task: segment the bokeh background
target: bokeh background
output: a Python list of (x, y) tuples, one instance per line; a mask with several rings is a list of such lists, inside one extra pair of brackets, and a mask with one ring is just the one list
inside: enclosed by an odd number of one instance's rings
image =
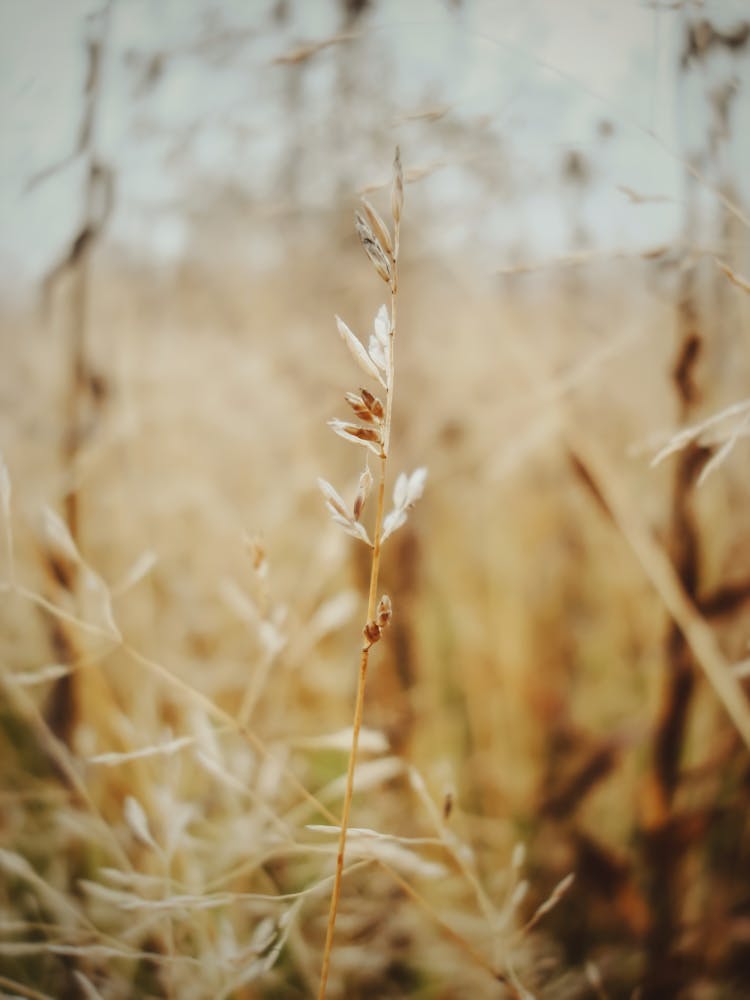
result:
[(326, 425), (361, 379), (334, 328), (337, 313), (365, 339), (385, 291), (357, 241), (352, 215), (363, 192), (387, 217), (393, 151), (398, 144), (406, 172), (391, 474), (428, 467), (426, 494), (384, 551), (383, 584), (394, 602), (394, 625), (373, 656), (353, 825), (388, 836), (358, 835), (351, 847), (330, 984), (330, 997), (745, 997), (750, 987), (749, 569), (747, 455), (750, 372), (750, 15), (743, 1), (393, 2), (385, 0), (2, 2), (0, 14), (0, 436), (3, 555), (0, 601), (0, 989), (25, 997), (300, 997), (315, 996), (335, 850), (330, 828), (339, 813), (369, 567), (366, 552), (328, 520), (316, 478), (353, 497), (362, 462)]

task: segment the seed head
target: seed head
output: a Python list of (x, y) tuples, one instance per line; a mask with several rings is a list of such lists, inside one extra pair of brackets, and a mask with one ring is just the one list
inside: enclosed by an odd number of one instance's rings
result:
[(373, 232), (382, 247), (391, 259), (393, 258), (393, 245), (389, 231), (385, 223), (376, 210), (368, 200), (364, 198), (362, 200), (362, 208)]
[(362, 245), (378, 273), (386, 283), (390, 283), (392, 276), (392, 271), (389, 258), (374, 233), (369, 223), (360, 212), (355, 212), (355, 224)]
[(383, 595), (380, 599), (377, 609), (376, 618), (378, 626), (382, 629), (388, 626), (390, 623), (392, 615), (392, 605), (390, 597), (387, 595)]

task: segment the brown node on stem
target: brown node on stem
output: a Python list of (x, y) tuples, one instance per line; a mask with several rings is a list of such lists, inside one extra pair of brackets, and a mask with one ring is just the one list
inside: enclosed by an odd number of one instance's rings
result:
[(378, 642), (381, 636), (381, 628), (376, 622), (370, 621), (365, 626), (363, 630), (363, 634), (367, 644), (367, 648)]
[(390, 623), (392, 616), (392, 606), (390, 598), (384, 594), (380, 599), (377, 607), (375, 620), (368, 622), (363, 631), (365, 639), (368, 644), (366, 648), (370, 647), (382, 637), (382, 632)]

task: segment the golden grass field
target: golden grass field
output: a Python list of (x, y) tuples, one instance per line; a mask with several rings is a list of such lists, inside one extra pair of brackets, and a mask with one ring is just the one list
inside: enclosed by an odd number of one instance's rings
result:
[[(393, 599), (394, 624), (373, 652), (353, 813), (350, 837), (329, 987), (331, 998), (686, 997), (740, 999), (750, 984), (750, 768), (741, 732), (749, 708), (738, 676), (717, 696), (716, 673), (748, 657), (747, 446), (741, 438), (699, 487), (695, 477), (738, 421), (733, 417), (652, 467), (652, 459), (675, 432), (743, 399), (747, 393), (750, 299), (708, 261), (697, 268), (719, 297), (686, 320), (680, 274), (662, 260), (622, 259), (502, 277), (476, 267), (471, 258), (433, 255), (409, 213), (406, 195), (390, 478), (423, 465), (430, 470), (424, 497), (383, 550), (383, 586)], [(314, 238), (288, 240), (282, 265), (261, 276), (204, 255), (162, 273), (105, 245), (90, 260), (84, 377), (73, 391), (80, 438), (64, 456), (71, 409), (70, 310), (76, 275), (63, 276), (46, 305), (3, 314), (0, 445), (7, 471), (0, 624), (2, 679), (0, 710), (0, 988), (13, 997), (301, 998), (315, 995), (335, 852), (333, 832), (341, 801), (369, 565), (359, 548), (330, 522), (315, 481), (322, 476), (353, 497), (361, 464), (326, 428), (357, 376), (334, 327), (333, 313), (365, 332), (383, 296), (350, 228), (348, 211), (316, 218)], [(75, 550), (63, 524), (69, 494), (77, 495)], [(536, 912), (572, 872), (549, 912)]]

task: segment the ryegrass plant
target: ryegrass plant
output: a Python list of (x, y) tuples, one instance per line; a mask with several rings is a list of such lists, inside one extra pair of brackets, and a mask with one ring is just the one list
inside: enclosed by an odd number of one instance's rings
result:
[(367, 350), (342, 319), (336, 318), (339, 332), (362, 372), (384, 389), (385, 404), (367, 388), (346, 394), (346, 400), (360, 423), (331, 420), (332, 429), (344, 439), (374, 454), (378, 465), (374, 525), (371, 539), (360, 520), (373, 486), (368, 454), (351, 509), (329, 482), (321, 478), (320, 486), (333, 519), (348, 533), (366, 544), (371, 549), (371, 560), (366, 620), (363, 628), (349, 758), (334, 878), (323, 955), (318, 998), (322, 1000), (326, 995), (340, 893), (354, 785), (354, 777), (363, 712), (370, 651), (390, 622), (393, 607), (387, 594), (378, 598), (381, 552), (384, 541), (406, 521), (408, 510), (422, 494), (427, 470), (421, 468), (408, 477), (402, 473), (395, 484), (392, 512), (385, 516), (385, 501), (391, 433), (395, 376), (395, 341), (397, 317), (400, 227), (404, 196), (402, 164), (398, 147), (395, 154), (391, 204), (393, 234), (372, 205), (364, 199), (363, 211), (356, 214), (356, 228), (363, 247), (378, 274), (390, 289), (390, 313), (385, 305), (378, 312)]

